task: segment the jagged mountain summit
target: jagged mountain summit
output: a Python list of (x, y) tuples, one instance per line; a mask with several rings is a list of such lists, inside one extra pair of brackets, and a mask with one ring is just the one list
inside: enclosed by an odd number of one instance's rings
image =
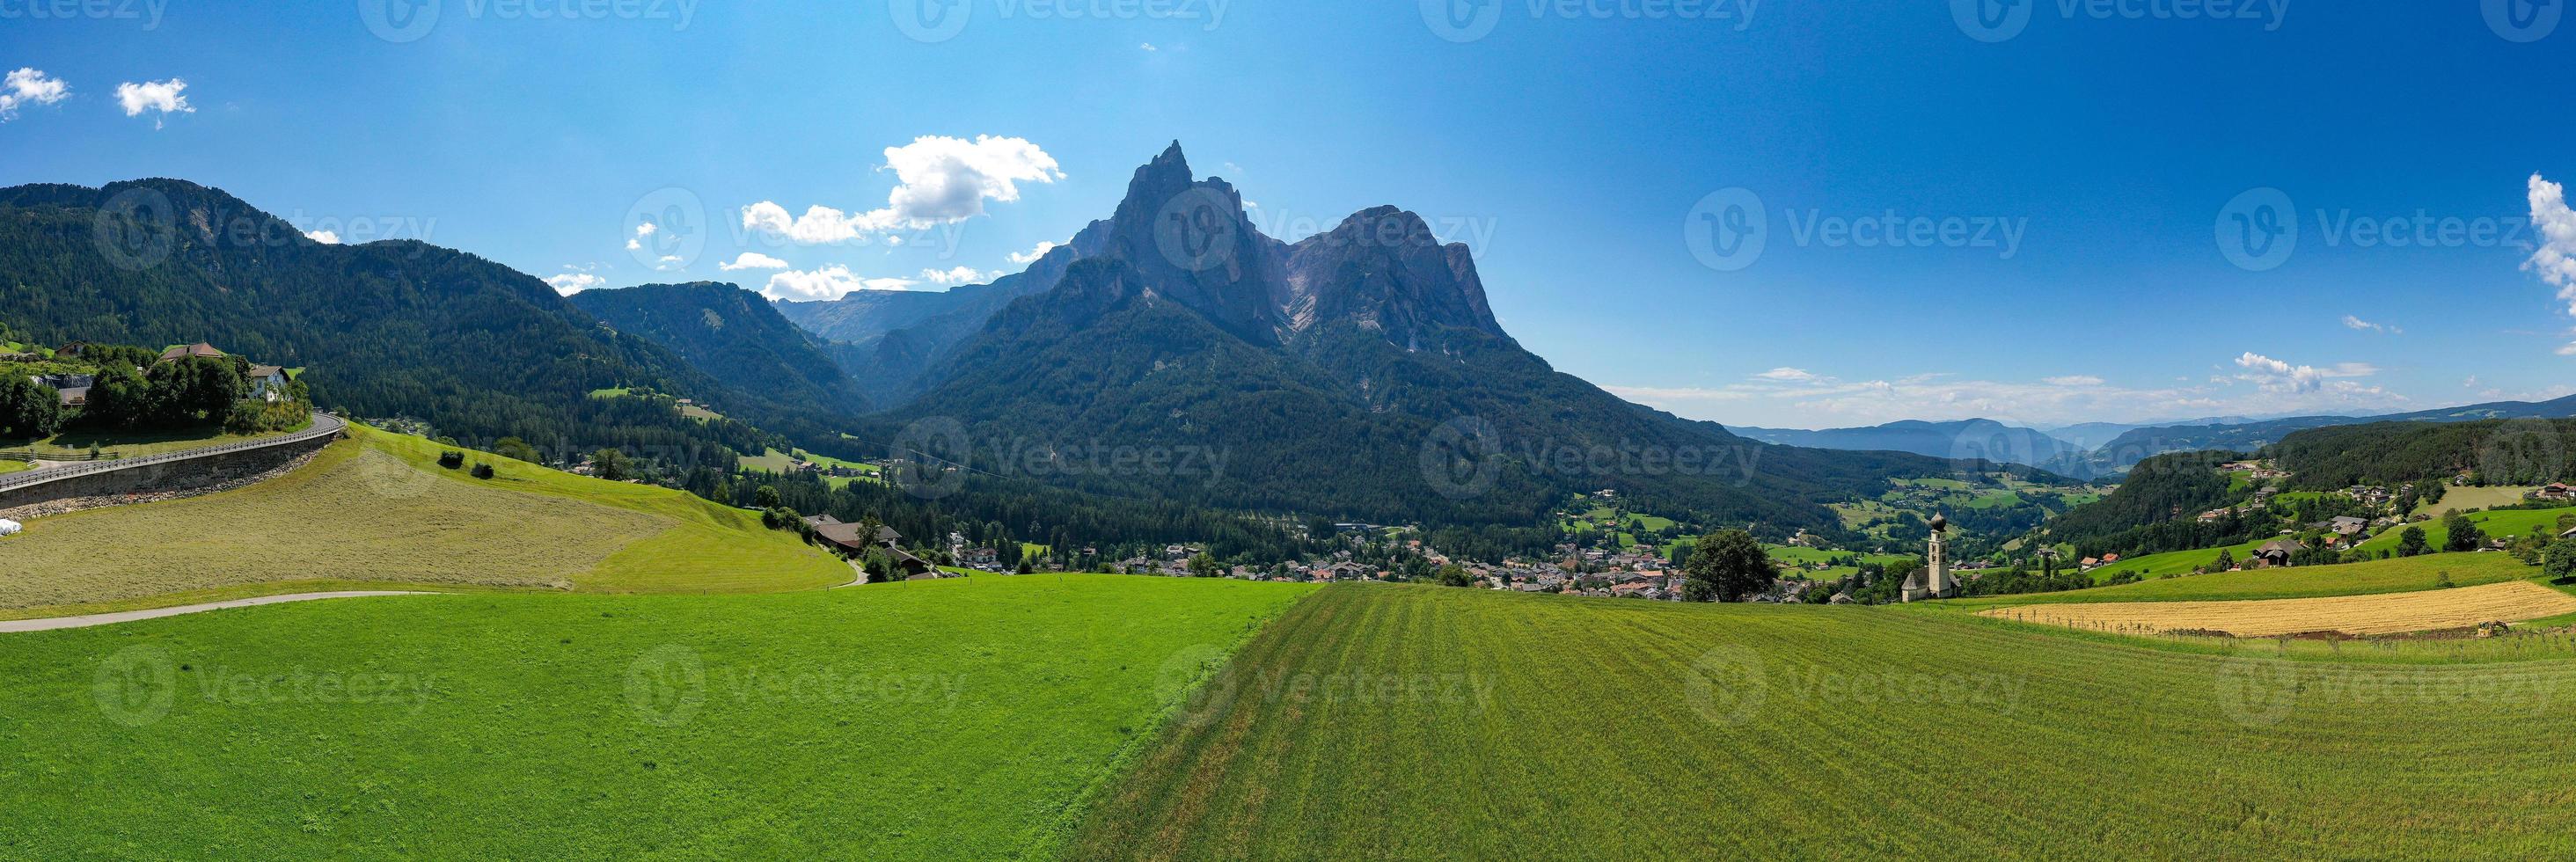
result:
[[(1364, 209), (1323, 233), (1290, 243), (1263, 235), (1245, 214), (1238, 191), (1223, 179), (1197, 179), (1177, 143), (1137, 170), (1116, 213), (1093, 226), (1051, 287), (1016, 299), (920, 371), (921, 394), (882, 417), (892, 426), (974, 428), (962, 460), (993, 468), (1060, 470), (1060, 480), (1109, 492), (1154, 492), (1216, 504), (1380, 519), (1535, 524), (1567, 493), (1610, 488), (1710, 520), (1830, 528), (1838, 523), (1823, 502), (1874, 494), (1888, 477), (1943, 475), (1957, 468), (1943, 459), (1889, 452), (1847, 453), (1767, 445), (1618, 399), (1525, 351), (1497, 322), (1468, 248), (1439, 242), (1422, 218), (1393, 206)], [(1195, 477), (1062, 468), (1058, 455), (1102, 446), (1215, 454), (1226, 466)]]

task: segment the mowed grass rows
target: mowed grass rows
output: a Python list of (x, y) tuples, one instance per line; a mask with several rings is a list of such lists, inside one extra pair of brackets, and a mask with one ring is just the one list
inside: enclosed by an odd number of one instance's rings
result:
[(23, 535), (0, 540), (0, 551), (12, 564), (0, 571), (0, 610), (121, 608), (166, 596), (217, 598), (324, 583), (339, 586), (364, 583), (632, 591), (755, 591), (821, 587), (848, 581), (848, 567), (787, 533), (765, 530), (756, 515), (696, 499), (679, 491), (595, 480), (490, 456), (499, 476), (483, 481), (435, 465), (442, 448), (427, 441), (353, 427), (354, 439), (334, 443), (303, 468), (248, 488), (173, 502), (114, 507), (32, 519)]
[(2567, 856), (2576, 850), (2576, 759), (2564, 756), (2564, 717), (2576, 664), (2563, 660), (2422, 666), (2228, 658), (1915, 609), (1697, 606), (1410, 587), (1333, 586), (1300, 604), (1259, 636), (1115, 791), (1092, 807), (1071, 852), (1079, 858), (1670, 858), (1910, 855), (1950, 858)]
[(218, 612), (103, 628), (0, 636), (0, 858), (948, 859), (1044, 856), (1057, 846), (1077, 802), (1113, 775), (1122, 753), (1143, 744), (1201, 659), (1219, 659), (1309, 587), (1234, 581), (1093, 576), (980, 577), (800, 594), (701, 597), (480, 594), (358, 599)]

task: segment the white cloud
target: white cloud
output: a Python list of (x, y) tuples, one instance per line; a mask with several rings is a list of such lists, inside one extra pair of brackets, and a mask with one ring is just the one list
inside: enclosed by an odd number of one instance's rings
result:
[(2363, 320), (2353, 315), (2347, 314), (2342, 317), (2342, 324), (2351, 330), (2382, 333), (2387, 334), (2403, 334), (2403, 329), (2396, 326), (2379, 324)]
[(1814, 375), (1802, 369), (1787, 367), (1778, 367), (1754, 376), (1764, 379), (1780, 381), (1807, 381), (1816, 379)]
[(1154, 52), (1158, 50), (1158, 48), (1150, 42), (1141, 44), (1141, 50), (1148, 52)]
[(2103, 378), (2089, 375), (2068, 375), (2044, 378), (2043, 382), (2056, 386), (2099, 386), (2105, 382)]
[(785, 269), (790, 266), (786, 261), (756, 252), (742, 252), (733, 262), (720, 264), (719, 269), (725, 271), (735, 271), (751, 269)]
[(2350, 362), (2340, 363), (2331, 368), (2297, 365), (2248, 351), (2242, 354), (2234, 363), (2243, 371), (2234, 379), (2255, 384), (2269, 393), (2312, 393), (2322, 391), (2332, 379), (2373, 376), (2381, 370), (2366, 363)]
[(654, 268), (658, 271), (675, 271), (683, 268), (684, 260), (678, 255), (663, 255), (655, 261)]
[(1063, 244), (1051, 241), (1040, 241), (1030, 251), (1023, 253), (1012, 253), (1005, 256), (1010, 263), (1026, 265), (1033, 263), (1044, 256), (1047, 252)]
[[(2556, 298), (2568, 304), (2567, 313), (2576, 316), (2576, 210), (2571, 210), (2566, 201), (2563, 185), (2546, 180), (2536, 173), (2528, 179), (2528, 198), (2531, 219), (2541, 236), (2541, 244), (2523, 266), (2525, 270), (2534, 272), (2545, 283), (2558, 288)], [(2560, 356), (2576, 356), (2576, 343), (2569, 343), (2556, 351)]]
[(333, 231), (325, 229), (305, 232), (304, 236), (318, 243), (335, 245), (342, 244), (341, 238)]
[(582, 291), (601, 287), (605, 282), (605, 278), (586, 272), (569, 271), (542, 279), (561, 294), (568, 296)]
[(988, 282), (999, 277), (1002, 273), (986, 273), (967, 266), (960, 266), (947, 270), (925, 269), (920, 272), (921, 279), (935, 284), (946, 285), (979, 284)]
[(848, 293), (859, 290), (905, 290), (918, 282), (910, 279), (890, 278), (868, 278), (855, 275), (844, 265), (835, 264), (817, 270), (805, 271), (791, 270), (772, 274), (761, 293), (773, 299), (796, 301), (821, 301), (836, 300)]
[(14, 118), (19, 107), (29, 105), (50, 105), (67, 98), (69, 91), (67, 83), (31, 67), (23, 67), (7, 74), (0, 82), (0, 123)]
[(195, 111), (183, 93), (187, 86), (183, 79), (173, 78), (166, 81), (137, 83), (129, 82), (118, 84), (116, 96), (126, 116), (138, 116), (148, 110), (156, 112), (155, 125), (159, 128), (163, 117), (171, 113), (190, 113)]
[(624, 244), (627, 250), (640, 250), (643, 239), (650, 236), (658, 230), (658, 226), (650, 221), (640, 221), (634, 231), (634, 235)]
[(815, 204), (796, 217), (776, 202), (764, 201), (743, 208), (742, 225), (803, 244), (850, 243), (892, 230), (955, 222), (986, 214), (986, 201), (1018, 201), (1020, 182), (1051, 183), (1064, 177), (1055, 158), (1025, 139), (986, 135), (970, 140), (941, 136), (922, 136), (906, 146), (886, 148), (884, 170), (893, 170), (898, 178), (885, 207), (855, 214)]

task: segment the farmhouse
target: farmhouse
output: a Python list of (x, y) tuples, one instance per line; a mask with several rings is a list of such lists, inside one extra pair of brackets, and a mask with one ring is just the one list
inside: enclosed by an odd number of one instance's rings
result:
[(2252, 559), (2266, 566), (2279, 567), (2288, 566), (2295, 554), (2306, 550), (2305, 546), (2297, 540), (2289, 538), (2281, 538), (2264, 543), (2253, 552)]
[(2367, 529), (2369, 522), (2362, 518), (2350, 516), (2339, 516), (2332, 519), (2329, 523), (2329, 528), (2335, 533), (2341, 536), (2349, 537), (2358, 535)]
[(829, 514), (807, 517), (803, 519), (815, 532), (818, 537), (835, 547), (854, 554), (863, 554), (872, 547), (879, 547), (896, 551), (902, 535), (890, 527), (879, 526), (871, 540), (859, 536), (859, 525), (843, 523)]
[(2562, 483), (2551, 483), (2532, 492), (2530, 496), (2539, 500), (2564, 501), (2576, 497), (2576, 486), (2572, 486)]
[(160, 356), (160, 361), (170, 361), (183, 358), (222, 358), (225, 354), (207, 343), (200, 342), (196, 344), (170, 347)]

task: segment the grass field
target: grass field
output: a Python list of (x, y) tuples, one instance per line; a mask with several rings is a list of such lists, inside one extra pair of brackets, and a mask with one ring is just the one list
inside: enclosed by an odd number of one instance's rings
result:
[[(2502, 538), (2542, 532), (2551, 535), (2558, 532), (2555, 526), (2560, 516), (2576, 514), (2576, 507), (2549, 509), (2492, 511), (2469, 514), (2468, 518), (2491, 538)], [(2402, 541), (2403, 527), (2389, 530), (2362, 543), (2359, 547), (2366, 552), (2394, 551)], [(2447, 527), (2439, 519), (2418, 525), (2425, 530), (2429, 546), (2437, 549), (2442, 547), (2449, 534)]]
[(2449, 512), (2518, 504), (2525, 501), (2524, 493), (2536, 490), (2537, 486), (2463, 487), (2446, 488), (2442, 501), (2419, 504), (2412, 514), (2421, 514), (2436, 517)]
[(24, 471), (33, 468), (29, 462), (0, 459), (0, 474), (5, 474)]
[(783, 475), (793, 469), (793, 463), (798, 457), (826, 467), (844, 466), (852, 468), (865, 475), (859, 476), (823, 476), (822, 481), (834, 488), (844, 487), (855, 481), (880, 481), (876, 476), (880, 471), (875, 465), (838, 459), (800, 451), (789, 453), (771, 449), (760, 456), (739, 458), (739, 463), (745, 469), (765, 471)]
[(1775, 545), (1765, 545), (1766, 555), (1782, 565), (1785, 575), (1820, 581), (1831, 581), (1851, 576), (1859, 571), (1858, 566), (1833, 566), (1820, 570), (1812, 568), (1813, 564), (1829, 562), (1844, 557), (1851, 557), (1867, 563), (1874, 563), (1884, 567), (1899, 567), (1919, 565), (1921, 557), (1901, 555), (1870, 554)]
[(1979, 609), (1998, 606), (2057, 603), (2250, 600), (2323, 597), (2419, 591), (2439, 588), (2446, 577), (2456, 587), (2537, 578), (2542, 572), (2502, 553), (2439, 554), (2339, 565), (2263, 569), (2147, 580), (2137, 583), (2057, 593), (1988, 597), (1938, 602), (1935, 606)]
[(2095, 582), (2105, 581), (2122, 571), (2133, 572), (2146, 579), (2156, 579), (2168, 575), (2188, 575), (2215, 562), (2221, 550), (2226, 550), (2240, 563), (2269, 538), (2228, 547), (2149, 554), (2101, 566), (2092, 572)]
[(1677, 605), (1398, 586), (1335, 585), (1295, 607), (1252, 642), (1088, 816), (1071, 850), (1077, 858), (2150, 858), (2562, 857), (2576, 851), (2576, 760), (2564, 756), (2564, 696), (2576, 674), (2562, 641), (2554, 660), (2428, 666), (2229, 657), (1918, 609)]
[(1994, 608), (1980, 614), (2021, 621), (2106, 631), (2154, 634), (2176, 631), (2224, 633), (2239, 637), (2265, 637), (2329, 631), (2360, 636), (2395, 634), (2462, 628), (2492, 621), (2511, 623), (2576, 614), (2576, 597), (2529, 581), (2509, 581), (2478, 586), (2405, 593), (2248, 601), (2071, 603)]
[(348, 600), (205, 614), (97, 629), (9, 635), (0, 656), (0, 858), (934, 859), (1048, 856), (1085, 794), (1106, 781), (1199, 672), (1310, 587), (1221, 580), (1045, 576), (991, 577), (768, 596), (585, 596), (498, 594)]
[(179, 501), (107, 508), (29, 520), (25, 534), (0, 541), (12, 565), (0, 575), (0, 607), (19, 617), (53, 605), (121, 609), (168, 594), (283, 592), (307, 589), (312, 582), (572, 589), (614, 592), (738, 592), (815, 588), (849, 581), (848, 566), (788, 534), (764, 529), (755, 514), (709, 503), (679, 491), (590, 479), (487, 455), (499, 475), (489, 482), (434, 466), (445, 446), (354, 426), (354, 439), (335, 443), (302, 469), (250, 488)]

